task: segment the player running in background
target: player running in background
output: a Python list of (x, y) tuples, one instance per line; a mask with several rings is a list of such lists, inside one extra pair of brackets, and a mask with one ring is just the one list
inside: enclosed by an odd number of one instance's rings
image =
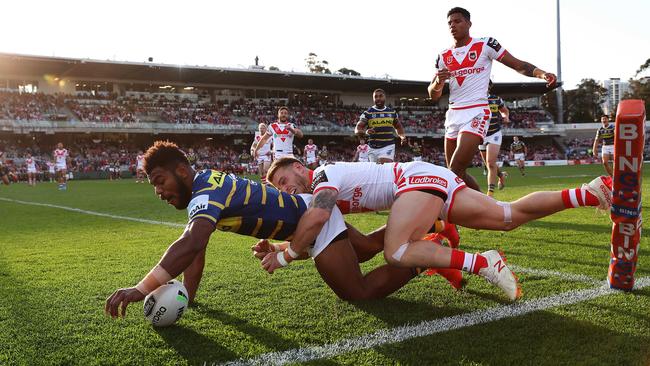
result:
[[(302, 217), (292, 240), (292, 249), (301, 253), (312, 242), (322, 226), (327, 221), (334, 206), (346, 205), (356, 212), (384, 210), (390, 209), (384, 240), (384, 255), (387, 262), (395, 266), (433, 268), (453, 268), (481, 275), (504, 291), (511, 300), (520, 295), (516, 279), (509, 269), (503, 270), (505, 261), (497, 251), (490, 251), (480, 254), (470, 254), (422, 239), (438, 218), (469, 228), (495, 230), (511, 230), (525, 223), (574, 207), (593, 206), (603, 209), (611, 209), (611, 178), (599, 177), (581, 188), (550, 192), (534, 192), (514, 202), (499, 202), (475, 190), (467, 189), (463, 181), (448, 169), (424, 162), (384, 164), (362, 163), (339, 163), (323, 166), (311, 171), (295, 159), (285, 158), (274, 162), (269, 172), (269, 181), (283, 191), (291, 193), (313, 193), (312, 205)], [(279, 267), (279, 263), (273, 262), (267, 267), (272, 270)]]
[(46, 164), (47, 165), (49, 182), (54, 182), (56, 174), (55, 168), (56, 164), (55, 163), (51, 161), (47, 161)]
[(254, 140), (251, 146), (251, 154), (257, 163), (258, 169), (258, 173), (263, 184), (266, 184), (266, 174), (269, 168), (272, 161), (272, 139), (267, 139), (265, 143), (257, 150), (257, 156), (255, 151), (260, 141), (267, 131), (267, 125), (261, 122), (258, 126), (258, 130), (255, 134)]
[(302, 131), (289, 121), (289, 111), (287, 107), (280, 107), (278, 110), (278, 121), (271, 123), (266, 132), (255, 147), (252, 156), (258, 156), (260, 148), (270, 139), (273, 138), (273, 158), (277, 159), (284, 156), (294, 157), (293, 148), (294, 136), (300, 138), (304, 137)]
[(319, 165), (322, 166), (328, 164), (329, 160), (329, 153), (326, 145), (323, 145), (322, 149), (319, 152)]
[(58, 176), (58, 190), (67, 190), (67, 165), (69, 157), (68, 150), (64, 148), (63, 143), (59, 142), (56, 148), (53, 153), (54, 159), (56, 163), (56, 172)]
[(609, 164), (613, 162), (615, 128), (614, 124), (610, 123), (608, 115), (603, 115), (601, 118), (602, 127), (597, 130), (593, 145), (593, 156), (597, 158), (598, 156), (598, 148), (599, 140), (603, 142), (601, 154), (604, 168), (609, 176), (613, 176), (613, 170), (611, 165)]
[(361, 138), (359, 140), (359, 144), (356, 149), (355, 154), (353, 158), (353, 161), (364, 162), (369, 162), (369, 146), (365, 143), (365, 139)]
[(462, 8), (454, 7), (447, 14), (448, 25), (455, 44), (439, 54), (435, 65), (438, 70), (428, 88), (429, 95), (434, 102), (441, 98), (445, 81), (449, 80), (449, 109), (446, 114), (445, 127), (445, 153), (447, 165), (454, 173), (464, 180), (471, 189), (480, 190), (477, 181), (470, 175), (465, 170), (470, 167), (478, 146), (486, 136), (490, 113), (487, 100), (489, 79), (493, 60), (496, 60), (524, 75), (544, 79), (550, 88), (556, 84), (556, 76), (538, 68), (527, 62), (517, 59), (508, 52), (493, 38), (471, 38), (469, 32), (471, 26), (470, 13)]
[(32, 155), (28, 153), (25, 160), (26, 167), (27, 171), (28, 181), (28, 185), (33, 186), (37, 185), (36, 184), (37, 165), (35, 160), (32, 156)]
[(406, 137), (404, 128), (398, 118), (397, 112), (392, 108), (385, 105), (385, 92), (381, 89), (377, 89), (373, 91), (374, 105), (361, 114), (360, 118), (355, 128), (355, 134), (362, 138), (367, 137), (369, 148), (369, 161), (383, 163), (394, 161), (395, 149), (396, 151), (394, 133), (395, 130), (402, 144), (406, 143)]
[(520, 140), (518, 136), (514, 136), (512, 144), (510, 146), (510, 152), (511, 158), (515, 160), (519, 170), (522, 176), (525, 176), (525, 161), (528, 151), (526, 145)]
[(304, 146), (304, 160), (307, 166), (311, 169), (315, 169), (318, 165), (318, 160), (317, 155), (319, 151), (317, 145), (313, 144), (313, 139), (308, 139), (308, 144)]
[[(150, 181), (160, 199), (180, 210), (187, 209), (189, 222), (181, 237), (170, 246), (156, 266), (137, 286), (115, 291), (105, 302), (105, 311), (113, 317), (124, 316), (127, 305), (132, 302), (143, 300), (146, 295), (161, 285), (183, 273), (190, 301), (194, 299), (203, 273), (206, 247), (213, 232), (217, 229), (260, 238), (281, 239), (290, 239), (302, 214), (306, 211), (312, 195), (292, 195), (283, 193), (272, 187), (214, 170), (194, 171), (190, 166), (185, 156), (174, 143), (158, 141), (146, 153), (145, 168)], [(356, 300), (382, 298), (397, 290), (417, 275), (417, 270), (383, 265), (363, 275), (359, 267), (357, 255), (350, 239), (359, 239), (364, 236), (351, 227), (347, 228), (340, 211), (334, 210), (328, 222), (320, 232), (309, 251), (322, 278), (339, 297), (346, 300)], [(267, 242), (256, 245), (254, 249), (257, 254), (269, 255), (287, 262), (296, 258), (307, 259), (307, 253), (295, 253), (287, 243), (271, 246)]]
[[(499, 189), (503, 189), (504, 185), (504, 172), (500, 171), (497, 162), (502, 142), (501, 121), (505, 124), (509, 124), (509, 111), (502, 99), (494, 94), (488, 94), (488, 103), (491, 115), (490, 123), (487, 132), (486, 136), (479, 148), (480, 153), (485, 166), (487, 167), (487, 173), (488, 188), (487, 195), (493, 197), (498, 178)], [(491, 91), (493, 81), (489, 81), (489, 90)]]
[(136, 183), (144, 183), (146, 175), (144, 169), (144, 155), (143, 153), (140, 149), (137, 156), (136, 157)]

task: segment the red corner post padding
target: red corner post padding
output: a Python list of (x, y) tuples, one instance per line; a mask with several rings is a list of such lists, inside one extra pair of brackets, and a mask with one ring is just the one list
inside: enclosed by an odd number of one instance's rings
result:
[(636, 269), (641, 228), (642, 172), (643, 159), (645, 110), (643, 100), (624, 100), (619, 103), (617, 113), (615, 125), (615, 143), (613, 189), (613, 203), (611, 213), (613, 224), (611, 239), (611, 257), (608, 274), (608, 282), (611, 288), (632, 291), (634, 284), (634, 276)]

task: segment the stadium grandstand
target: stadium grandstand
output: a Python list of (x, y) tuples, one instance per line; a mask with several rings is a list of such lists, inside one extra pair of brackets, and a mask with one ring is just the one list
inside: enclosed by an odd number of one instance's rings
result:
[[(110, 167), (118, 166), (124, 176), (133, 175), (136, 154), (157, 139), (171, 139), (198, 153), (197, 165), (241, 173), (256, 170), (255, 163), (247, 152), (258, 124), (273, 122), (279, 106), (289, 106), (292, 121), (318, 145), (328, 145), (331, 161), (352, 159), (356, 142), (353, 131), (360, 114), (371, 103), (371, 91), (380, 87), (387, 92), (387, 103), (396, 108), (409, 138), (423, 142), (423, 159), (444, 166), (443, 127), (447, 103), (446, 97), (434, 104), (427, 96), (428, 82), (250, 69), (237, 69), (33, 56), (0, 53), (0, 150), (14, 179), (24, 179), (26, 172), (24, 162), (27, 152), (36, 158), (40, 179), (48, 179), (47, 163), (57, 142), (62, 142), (69, 149), (74, 179), (106, 176)], [(504, 130), (504, 149), (510, 144), (513, 136), (523, 137), (528, 147), (527, 163), (535, 165), (550, 164), (589, 163), (593, 160), (589, 151), (597, 124), (556, 125), (550, 115), (541, 108), (541, 97), (547, 90), (544, 83), (496, 83), (492, 91), (504, 99), (510, 111), (510, 122)], [(398, 161), (409, 161), (412, 155), (408, 147), (400, 147), (397, 152)], [(503, 149), (501, 159), (507, 161), (510, 155)], [(297, 141), (298, 149), (307, 142)], [(481, 164), (477, 154), (475, 165)]]

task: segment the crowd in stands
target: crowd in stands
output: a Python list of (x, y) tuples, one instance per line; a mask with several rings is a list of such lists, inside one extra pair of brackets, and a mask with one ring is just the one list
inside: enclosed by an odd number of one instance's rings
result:
[[(146, 94), (117, 96), (117, 94), (105, 93), (57, 94), (53, 95), (41, 94), (0, 92), (0, 118), (20, 121), (27, 120), (67, 120), (102, 123), (111, 122), (135, 123), (140, 122), (163, 122), (181, 124), (213, 124), (230, 125), (253, 124), (257, 122), (269, 123), (276, 120), (278, 106), (287, 105), (290, 109), (291, 121), (299, 126), (311, 126), (317, 130), (352, 129), (367, 106), (347, 105), (320, 102), (272, 101), (245, 99), (230, 101), (221, 100), (213, 101), (209, 98), (186, 98), (178, 95)], [(424, 108), (402, 106), (397, 108), (402, 122), (408, 132), (417, 133), (425, 133), (431, 131), (441, 131), (444, 126), (445, 110), (431, 106)], [(511, 124), (507, 127), (520, 128), (535, 128), (537, 122), (549, 120), (548, 114), (540, 110), (512, 109), (510, 115)]]

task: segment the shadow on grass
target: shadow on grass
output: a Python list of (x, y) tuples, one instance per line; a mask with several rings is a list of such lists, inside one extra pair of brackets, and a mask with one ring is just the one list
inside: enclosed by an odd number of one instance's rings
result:
[(573, 319), (548, 312), (536, 312), (521, 317), (508, 319), (414, 339), (377, 348), (378, 352), (397, 363), (406, 364), (435, 364), (442, 365), (453, 364), (532, 365), (565, 365), (588, 364), (646, 365), (650, 359), (650, 336), (634, 336), (626, 333), (625, 326), (632, 328), (633, 324), (619, 324), (620, 331), (598, 326), (591, 322)]
[(238, 358), (236, 354), (222, 346), (213, 340), (191, 329), (180, 325), (167, 328), (156, 328), (156, 332), (163, 338), (165, 342), (187, 361), (191, 365), (201, 365), (205, 363), (218, 362), (226, 362)]

